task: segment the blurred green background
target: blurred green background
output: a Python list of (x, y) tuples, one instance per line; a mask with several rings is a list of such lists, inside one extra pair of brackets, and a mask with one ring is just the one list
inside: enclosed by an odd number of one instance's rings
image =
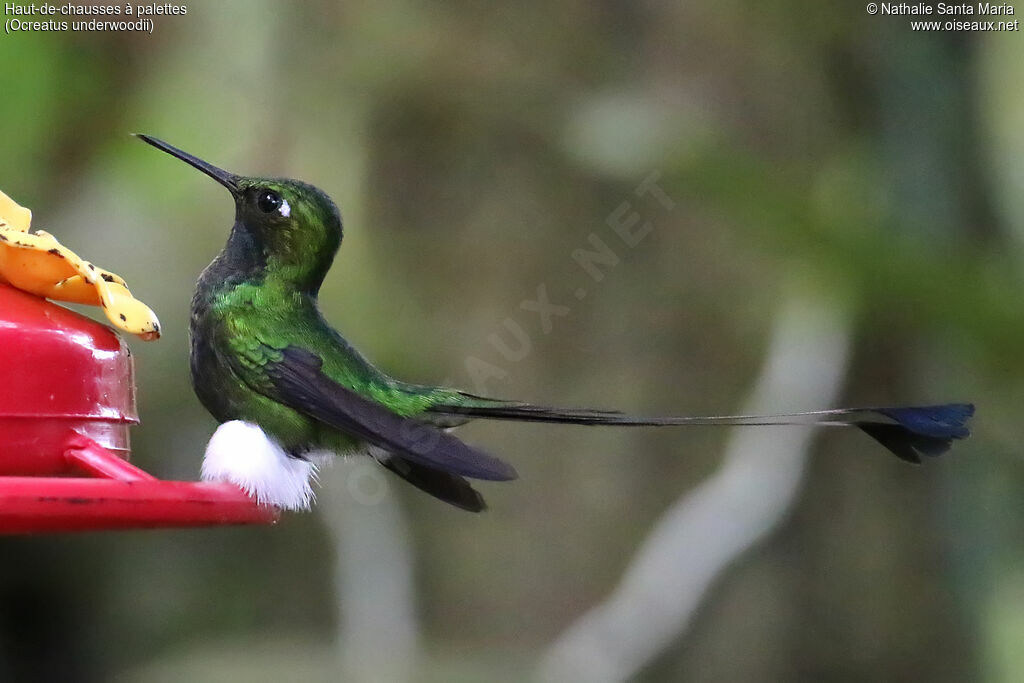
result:
[[(34, 210), (34, 225), (121, 276), (161, 317), (165, 334), (156, 344), (133, 341), (142, 424), (133, 431), (134, 461), (162, 478), (194, 479), (214, 423), (192, 395), (187, 374), (187, 313), (194, 280), (224, 243), (234, 214), (227, 194), (208, 178), (128, 137), (132, 131), (153, 134), (232, 171), (303, 178), (332, 194), (345, 216), (346, 240), (320, 297), (327, 317), (374, 361), (400, 377), (550, 403), (612, 407), (643, 413), (734, 413), (741, 409), (762, 368), (784, 300), (812, 296), (837, 312), (850, 353), (837, 405), (975, 400), (974, 436), (943, 459), (910, 468), (858, 433), (820, 434), (794, 505), (778, 529), (716, 577), (689, 622), (631, 676), (642, 681), (825, 680), (1019, 681), (1024, 677), (1024, 478), (1019, 410), (1024, 404), (1022, 269), (1024, 222), (1024, 45), (1020, 33), (913, 33), (907, 17), (868, 16), (862, 4), (799, 1), (474, 3), (192, 1), (184, 17), (157, 17), (154, 35), (102, 33), (0, 35), (0, 189)], [(328, 469), (313, 514), (287, 515), (277, 527), (0, 539), (0, 680), (133, 681), (331, 680), (528, 681), (565, 628), (612, 592), (655, 521), (718, 467), (730, 430), (618, 431), (495, 423), (470, 425), (460, 433), (516, 464), (519, 482), (480, 485), (492, 509), (479, 516), (458, 512), (357, 464)], [(594, 248), (596, 237), (619, 259), (592, 280), (572, 254)], [(626, 246), (609, 224), (634, 212), (652, 228), (635, 247)], [(540, 316), (522, 306), (542, 287), (552, 302), (569, 307), (544, 330)], [(634, 191), (654, 172), (670, 203)]]

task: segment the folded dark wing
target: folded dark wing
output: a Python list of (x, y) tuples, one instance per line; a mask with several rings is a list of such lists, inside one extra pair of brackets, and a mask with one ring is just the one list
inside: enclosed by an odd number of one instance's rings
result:
[(322, 371), (322, 358), (307, 350), (293, 345), (281, 350), (279, 359), (267, 361), (263, 368), (275, 399), (327, 425), (361, 439), (415, 464), (456, 475), (478, 479), (501, 481), (515, 479), (517, 474), (512, 466), (463, 442), (435, 426), (395, 414), (382, 404), (367, 398), (335, 382)]

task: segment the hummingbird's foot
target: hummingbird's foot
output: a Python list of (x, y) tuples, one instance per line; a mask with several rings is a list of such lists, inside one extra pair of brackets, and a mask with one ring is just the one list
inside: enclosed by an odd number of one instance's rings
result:
[(202, 465), (201, 478), (205, 481), (226, 481), (238, 486), (260, 503), (272, 505), (287, 510), (309, 510), (315, 498), (311, 483), (317, 476), (317, 466), (307, 460), (291, 457), (257, 425), (236, 420), (220, 425), (208, 444)]

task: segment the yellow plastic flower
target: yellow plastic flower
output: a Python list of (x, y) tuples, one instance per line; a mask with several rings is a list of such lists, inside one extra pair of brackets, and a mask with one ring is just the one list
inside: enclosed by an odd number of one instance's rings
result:
[(102, 306), (107, 317), (115, 327), (138, 336), (145, 340), (154, 340), (160, 337), (159, 321), (151, 309), (132, 295), (121, 277), (82, 259), (58, 242), (52, 235), (40, 230), (30, 234), (31, 212), (0, 191), (0, 281), (41, 297), (81, 304)]

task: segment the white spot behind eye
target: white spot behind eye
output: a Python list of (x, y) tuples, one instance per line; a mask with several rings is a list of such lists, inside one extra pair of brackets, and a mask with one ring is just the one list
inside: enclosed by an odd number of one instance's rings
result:
[(287, 200), (282, 199), (281, 204), (279, 208), (279, 213), (284, 217), (290, 217), (290, 206)]

